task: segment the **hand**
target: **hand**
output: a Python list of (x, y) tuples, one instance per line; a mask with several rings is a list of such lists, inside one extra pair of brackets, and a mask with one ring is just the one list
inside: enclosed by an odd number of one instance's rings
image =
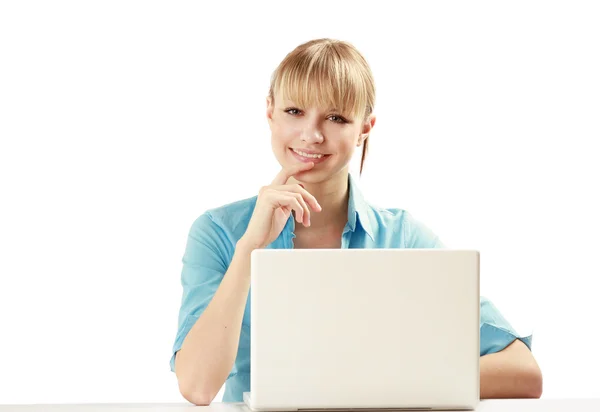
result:
[(296, 220), (306, 226), (310, 226), (310, 208), (318, 212), (322, 210), (315, 197), (306, 190), (299, 184), (286, 184), (290, 177), (313, 168), (315, 163), (302, 163), (280, 171), (271, 184), (260, 189), (255, 208), (246, 231), (240, 240), (252, 250), (266, 247), (278, 237), (286, 223), (293, 209)]

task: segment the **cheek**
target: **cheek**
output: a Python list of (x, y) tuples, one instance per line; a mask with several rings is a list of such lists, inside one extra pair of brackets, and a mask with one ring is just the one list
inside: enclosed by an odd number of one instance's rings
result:
[(287, 125), (283, 123), (278, 124), (274, 124), (272, 128), (272, 132), (271, 134), (272, 138), (272, 142), (276, 144), (287, 144), (294, 140), (294, 136), (298, 135), (298, 131), (295, 130), (293, 126)]
[(344, 155), (348, 156), (352, 156), (356, 148), (356, 143), (354, 138), (354, 134), (348, 133), (349, 134), (345, 135), (341, 138), (339, 148), (340, 146), (340, 152), (344, 153)]
[(271, 145), (273, 151), (279, 159), (283, 159), (282, 155), (284, 156), (288, 146), (290, 146), (293, 139), (290, 139), (289, 134), (289, 130), (287, 133), (284, 127), (279, 126), (272, 129), (271, 138)]
[(283, 129), (279, 124), (274, 122), (272, 125), (271, 130), (271, 139), (273, 143), (276, 143), (280, 141), (282, 137), (282, 133)]

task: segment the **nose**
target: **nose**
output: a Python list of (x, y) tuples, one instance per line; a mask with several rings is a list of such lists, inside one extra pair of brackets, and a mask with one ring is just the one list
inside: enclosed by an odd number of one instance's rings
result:
[(313, 143), (314, 144), (322, 143), (323, 139), (323, 135), (322, 134), (317, 128), (307, 127), (303, 129), (302, 133), (301, 140), (309, 144)]

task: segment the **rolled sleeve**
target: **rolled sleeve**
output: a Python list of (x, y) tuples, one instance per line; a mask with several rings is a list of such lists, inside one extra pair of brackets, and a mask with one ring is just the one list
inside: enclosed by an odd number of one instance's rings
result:
[(501, 351), (516, 340), (519, 339), (531, 350), (532, 340), (532, 335), (526, 336), (519, 335), (492, 302), (484, 297), (480, 297), (480, 354), (481, 356)]
[(219, 286), (231, 260), (233, 249), (231, 242), (223, 230), (211, 217), (207, 212), (194, 221), (189, 232), (185, 252), (182, 260), (183, 266), (181, 274), (181, 282), (183, 289), (182, 299), (178, 319), (178, 327), (170, 362), (170, 371), (175, 372), (175, 354), (181, 347), (186, 336), (209, 304)]

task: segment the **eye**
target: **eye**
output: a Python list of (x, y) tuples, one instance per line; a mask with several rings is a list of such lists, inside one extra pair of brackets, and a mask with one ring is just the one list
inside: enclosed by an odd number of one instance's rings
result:
[[(300, 111), (298, 109), (294, 108), (289, 108), (283, 111), (294, 116), (298, 114), (299, 114)], [(299, 112), (297, 113), (290, 113), (292, 112)]]
[(339, 123), (346, 123), (347, 121), (343, 118), (339, 116), (335, 115), (331, 115), (330, 118), (334, 118), (338, 120), (333, 120), (334, 122)]

